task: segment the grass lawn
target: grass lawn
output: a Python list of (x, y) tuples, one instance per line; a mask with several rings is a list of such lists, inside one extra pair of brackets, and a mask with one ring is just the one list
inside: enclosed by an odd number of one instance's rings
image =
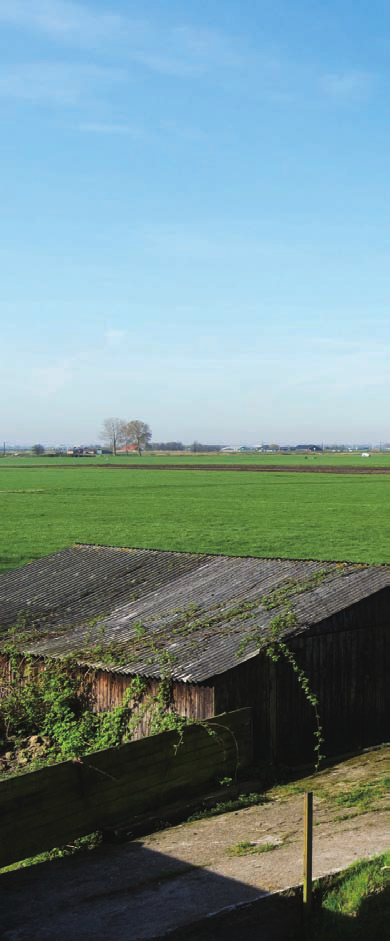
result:
[(371, 562), (390, 562), (390, 476), (279, 474), (242, 474), (221, 472), (139, 471), (135, 473), (95, 466), (96, 462), (43, 466), (39, 460), (21, 460), (17, 466), (5, 459), (0, 464), (0, 571), (22, 564), (76, 542), (268, 557), (311, 558)]
[(323, 891), (321, 908), (315, 907), (305, 937), (311, 941), (326, 941), (330, 938), (334, 941), (384, 941), (388, 936), (390, 913), (390, 851), (369, 860), (359, 861), (337, 875), (329, 878), (329, 887)]

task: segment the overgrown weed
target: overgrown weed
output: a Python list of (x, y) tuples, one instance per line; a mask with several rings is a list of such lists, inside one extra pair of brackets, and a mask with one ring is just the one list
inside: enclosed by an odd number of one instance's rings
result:
[(264, 804), (268, 802), (268, 798), (265, 794), (255, 793), (241, 795), (235, 799), (224, 801), (218, 801), (211, 807), (196, 812), (187, 818), (186, 822), (190, 823), (205, 819), (207, 819), (227, 813), (244, 809), (248, 807)]
[(0, 868), (0, 874), (10, 872), (56, 859), (87, 852), (95, 850), (102, 843), (102, 835), (100, 831), (97, 831), (74, 840), (74, 841), (62, 847), (54, 848), (50, 850), (14, 863), (4, 867)]
[(282, 844), (269, 842), (259, 843), (246, 840), (237, 843), (227, 848), (225, 852), (228, 857), (239, 857), (251, 855), (260, 855), (277, 849)]

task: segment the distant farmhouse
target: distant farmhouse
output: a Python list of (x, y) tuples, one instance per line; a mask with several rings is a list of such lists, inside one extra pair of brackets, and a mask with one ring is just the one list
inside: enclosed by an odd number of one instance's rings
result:
[[(21, 611), (25, 615), (20, 650), (41, 659), (75, 657), (84, 667), (94, 670), (96, 710), (108, 710), (118, 704), (135, 675), (144, 677), (148, 691), (154, 693), (162, 679), (171, 683), (171, 706), (184, 716), (202, 719), (247, 705), (253, 708), (255, 756), (287, 762), (298, 762), (313, 755), (313, 712), (285, 658), (275, 662), (267, 656), (263, 647), (276, 635), (286, 643), (318, 696), (327, 755), (389, 740), (390, 690), (389, 676), (390, 658), (390, 568), (314, 561), (268, 560), (146, 550), (77, 545), (0, 576), (0, 622), (3, 631), (15, 624)], [(143, 716), (137, 735), (148, 733), (148, 715)], [(25, 637), (29, 622), (32, 626), (31, 640)]]
[(135, 443), (130, 443), (132, 444), (127, 444), (120, 448), (116, 448), (116, 455), (125, 455), (131, 453), (138, 453), (139, 451), (138, 445)]

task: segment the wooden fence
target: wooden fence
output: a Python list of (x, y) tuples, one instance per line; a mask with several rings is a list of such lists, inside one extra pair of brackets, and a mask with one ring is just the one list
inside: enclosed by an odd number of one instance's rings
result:
[(79, 760), (70, 761), (0, 781), (0, 868), (12, 863), (65, 844), (90, 832), (131, 820), (134, 816), (161, 808), (173, 801), (203, 792), (222, 777), (234, 777), (237, 769), (249, 765), (252, 759), (252, 730), (251, 709), (247, 708), (209, 719), (206, 726), (197, 724), (186, 726), (182, 740), (178, 732), (166, 732), (118, 747), (90, 754)]

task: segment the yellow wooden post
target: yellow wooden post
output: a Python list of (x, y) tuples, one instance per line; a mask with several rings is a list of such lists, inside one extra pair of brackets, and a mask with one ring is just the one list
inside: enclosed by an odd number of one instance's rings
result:
[(312, 849), (313, 827), (313, 792), (306, 792), (304, 795), (304, 870), (303, 893), (303, 900), (305, 912), (309, 913), (311, 909), (312, 887)]

